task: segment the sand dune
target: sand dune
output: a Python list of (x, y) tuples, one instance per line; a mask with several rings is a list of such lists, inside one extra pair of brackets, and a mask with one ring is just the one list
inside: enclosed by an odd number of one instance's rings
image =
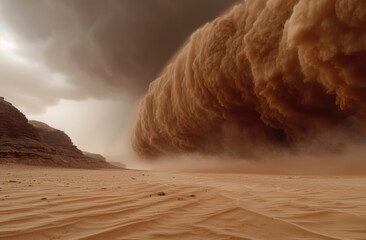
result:
[(124, 170), (77, 170), (35, 167), (15, 165), (2, 165), (0, 171), (0, 239), (161, 239), (366, 239), (366, 176), (306, 176), (194, 173), (170, 173)]

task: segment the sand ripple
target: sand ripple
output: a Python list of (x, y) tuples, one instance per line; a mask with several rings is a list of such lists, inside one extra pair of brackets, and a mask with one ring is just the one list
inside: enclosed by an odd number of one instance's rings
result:
[[(166, 173), (135, 171), (103, 170), (74, 170), (11, 166), (0, 166), (0, 239), (152, 239), (345, 239), (366, 239), (366, 177), (348, 176), (296, 176), (232, 174)], [(157, 193), (162, 191), (167, 195), (159, 196)]]

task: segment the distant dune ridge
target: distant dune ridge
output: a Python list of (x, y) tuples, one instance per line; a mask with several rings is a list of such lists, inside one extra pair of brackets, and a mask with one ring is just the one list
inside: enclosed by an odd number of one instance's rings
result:
[(5, 101), (4, 98), (0, 98), (0, 163), (7, 163), (11, 162), (37, 165), (67, 167), (88, 168), (110, 167), (112, 166), (103, 160), (84, 155), (72, 142), (70, 138), (63, 132), (53, 128), (43, 123), (35, 121), (28, 122), (27, 118), (16, 108), (8, 102)]
[[(364, 130), (366, 110), (366, 86), (365, 82), (366, 70), (366, 0), (247, 0), (236, 6), (227, 14), (204, 26), (193, 34), (185, 46), (157, 79), (151, 83), (148, 93), (141, 101), (132, 142), (134, 150), (143, 157), (150, 158), (172, 153), (191, 152), (203, 152), (210, 153), (231, 152), (246, 155), (261, 147), (276, 146), (294, 147), (321, 137), (330, 132), (336, 132), (341, 138), (340, 142), (345, 142), (348, 135), (361, 135)], [(325, 144), (335, 137), (329, 137), (321, 143)]]

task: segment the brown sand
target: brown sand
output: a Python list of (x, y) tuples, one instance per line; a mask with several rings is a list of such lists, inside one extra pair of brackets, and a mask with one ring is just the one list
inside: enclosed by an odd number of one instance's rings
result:
[[(0, 165), (0, 239), (180, 239), (366, 239), (366, 176), (303, 176), (193, 173), (169, 173), (123, 170), (76, 170), (10, 165)], [(164, 192), (164, 196), (159, 196), (158, 192)]]

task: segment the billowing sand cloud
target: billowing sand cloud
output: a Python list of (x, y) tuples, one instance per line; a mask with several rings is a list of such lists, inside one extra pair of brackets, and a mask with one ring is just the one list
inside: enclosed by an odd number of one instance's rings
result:
[(352, 135), (360, 130), (365, 121), (366, 83), (366, 0), (248, 0), (235, 7), (227, 14), (206, 25), (193, 34), (189, 41), (172, 62), (156, 80), (150, 84), (149, 93), (141, 100), (138, 118), (133, 136), (133, 147), (142, 157), (153, 157), (169, 153), (186, 152), (204, 152), (213, 153), (227, 151), (245, 155), (260, 147), (277, 146), (292, 146), (310, 141), (330, 132), (342, 132)]

